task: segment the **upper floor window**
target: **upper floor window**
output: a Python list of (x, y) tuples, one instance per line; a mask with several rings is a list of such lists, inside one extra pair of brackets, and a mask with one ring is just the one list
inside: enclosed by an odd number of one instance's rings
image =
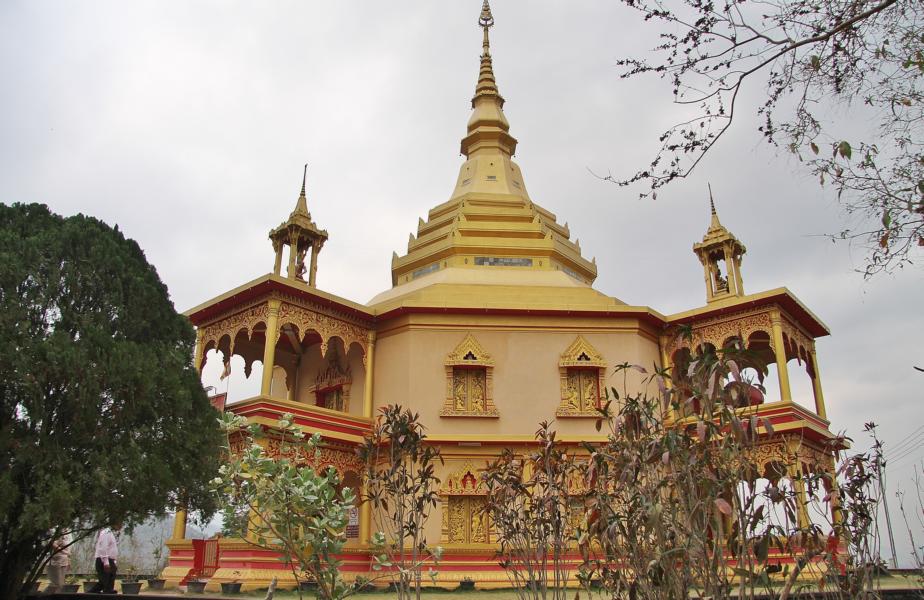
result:
[(579, 335), (560, 357), (559, 367), (561, 394), (560, 403), (555, 416), (562, 417), (600, 416), (597, 410), (601, 404), (601, 393), (606, 366), (604, 358), (586, 339)]
[(447, 395), (440, 416), (496, 417), (499, 415), (493, 401), (493, 375), (494, 361), (470, 333), (445, 360)]

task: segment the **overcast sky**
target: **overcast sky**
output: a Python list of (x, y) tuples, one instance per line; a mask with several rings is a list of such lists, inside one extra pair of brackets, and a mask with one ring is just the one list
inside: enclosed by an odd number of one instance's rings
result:
[[(303, 163), (309, 162), (309, 210), (331, 237), (320, 256), (318, 286), (360, 303), (389, 287), (391, 252), (403, 253), (420, 216), (450, 196), (461, 161), (459, 151), (477, 75), (481, 33), (476, 24), (481, 0), (446, 2), (70, 2), (8, 1), (0, 3), (0, 202), (40, 202), (65, 215), (83, 212), (117, 226), (140, 244), (168, 287), (178, 309), (182, 311), (271, 270), (274, 257), (266, 234), (295, 207)], [(863, 448), (862, 423), (873, 420), (898, 459), (889, 472), (889, 485), (906, 487), (924, 455), (924, 376), (911, 366), (924, 366), (921, 266), (866, 282), (854, 269), (862, 267), (863, 249), (827, 241), (821, 234), (839, 231), (846, 223), (836, 204), (792, 158), (765, 145), (756, 132), (757, 120), (750, 110), (690, 178), (660, 192), (656, 201), (638, 199), (637, 192), (600, 181), (590, 171), (625, 176), (652, 159), (660, 132), (681, 115), (671, 103), (669, 86), (658, 80), (621, 80), (616, 60), (645, 53), (655, 38), (634, 13), (613, 2), (495, 1), (492, 43), (495, 71), (531, 199), (568, 222), (586, 257), (596, 256), (599, 273), (595, 288), (631, 304), (647, 305), (667, 315), (705, 303), (701, 266), (691, 250), (708, 226), (707, 182), (711, 182), (721, 220), (749, 248), (742, 269), (747, 293), (786, 285), (830, 327), (833, 335), (818, 341), (819, 363), (832, 429), (847, 430)], [(758, 102), (763, 89), (757, 84), (745, 90), (744, 102)]]

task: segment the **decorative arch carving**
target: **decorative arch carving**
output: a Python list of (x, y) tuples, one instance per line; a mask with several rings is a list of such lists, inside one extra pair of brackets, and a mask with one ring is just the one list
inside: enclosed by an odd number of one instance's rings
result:
[(440, 413), (440, 417), (481, 417), (498, 418), (499, 413), (494, 403), (493, 390), (493, 378), (494, 360), (470, 332), (455, 349), (448, 354), (444, 362), (446, 377), (446, 398)]
[(440, 488), (440, 495), (486, 495), (486, 489), (483, 481), (481, 478), (482, 469), (477, 468), (470, 460), (462, 463), (445, 478)]
[(279, 324), (291, 324), (297, 327), (302, 337), (309, 331), (315, 331), (321, 338), (321, 347), (322, 355), (326, 354), (329, 340), (334, 337), (339, 337), (343, 342), (345, 348), (349, 348), (353, 343), (359, 345), (363, 354), (363, 361), (365, 365), (368, 352), (367, 343), (368, 329), (317, 310), (300, 306), (284, 300), (280, 305), (279, 314)]
[(492, 358), (484, 349), (473, 335), (470, 332), (455, 349), (447, 355), (445, 363), (447, 366), (466, 365), (470, 365), (490, 367), (494, 367), (494, 362)]
[(599, 417), (598, 409), (601, 391), (605, 385), (606, 361), (600, 352), (582, 336), (578, 336), (560, 356), (559, 366), (560, 384), (560, 403), (556, 413), (556, 417)]

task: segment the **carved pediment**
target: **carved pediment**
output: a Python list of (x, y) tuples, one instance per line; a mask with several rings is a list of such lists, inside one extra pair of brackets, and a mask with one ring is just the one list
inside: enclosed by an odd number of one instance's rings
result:
[(591, 367), (606, 368), (606, 362), (601, 353), (594, 348), (583, 336), (578, 335), (572, 344), (560, 355), (559, 367)]
[(463, 340), (447, 357), (445, 363), (447, 366), (460, 365), (483, 366), (494, 366), (494, 360), (482, 347), (472, 334), (467, 334)]
[(466, 461), (458, 466), (444, 481), (440, 489), (440, 493), (444, 495), (484, 495), (486, 491), (484, 484), (481, 478), (482, 469), (478, 469), (471, 461)]

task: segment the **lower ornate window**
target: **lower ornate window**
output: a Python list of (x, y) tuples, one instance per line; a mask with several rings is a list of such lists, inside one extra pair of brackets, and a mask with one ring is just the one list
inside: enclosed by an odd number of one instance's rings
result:
[(489, 519), (485, 510), (486, 498), (482, 496), (449, 496), (447, 500), (446, 522), (446, 542), (456, 544), (463, 544), (490, 543), (490, 536)]

